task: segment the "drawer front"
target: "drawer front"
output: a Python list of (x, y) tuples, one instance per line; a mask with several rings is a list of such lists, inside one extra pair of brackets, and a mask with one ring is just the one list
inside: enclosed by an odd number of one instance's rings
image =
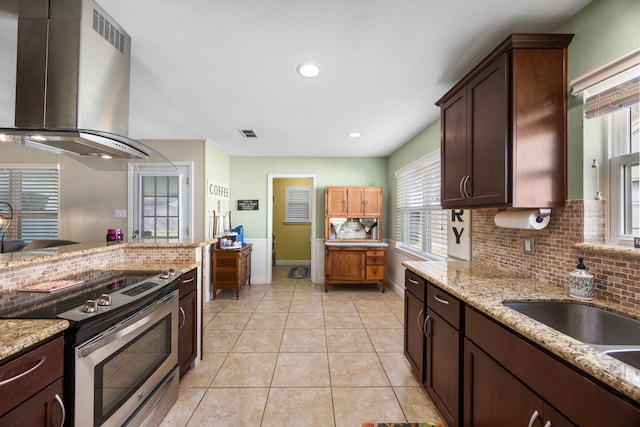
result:
[(426, 289), (426, 280), (419, 276), (415, 273), (407, 269), (405, 272), (405, 288), (414, 295), (422, 302), (424, 302), (425, 295)]
[(179, 297), (181, 298), (191, 292), (196, 290), (197, 284), (197, 268), (185, 273), (181, 276), (179, 290)]
[(0, 367), (0, 383), (10, 381), (0, 386), (0, 415), (4, 414), (49, 385), (63, 375), (63, 338), (59, 337), (24, 354)]
[(385, 276), (385, 270), (384, 266), (371, 266), (367, 265), (366, 270), (366, 280), (384, 280)]
[(427, 283), (427, 306), (440, 315), (445, 320), (458, 330), (461, 328), (461, 305), (459, 300), (455, 297), (428, 282)]
[(370, 250), (368, 251), (367, 252), (367, 256), (370, 257), (383, 257), (383, 259), (385, 255), (385, 251), (383, 250)]
[(373, 256), (368, 253), (367, 252), (366, 260), (366, 264), (369, 265), (384, 265), (385, 263), (385, 259), (384, 255), (380, 256)]

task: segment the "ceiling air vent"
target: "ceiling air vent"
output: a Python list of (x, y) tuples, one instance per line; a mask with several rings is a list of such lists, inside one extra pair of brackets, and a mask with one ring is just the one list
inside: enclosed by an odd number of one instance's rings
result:
[(246, 138), (257, 138), (257, 135), (254, 130), (248, 129), (239, 129), (238, 131)]

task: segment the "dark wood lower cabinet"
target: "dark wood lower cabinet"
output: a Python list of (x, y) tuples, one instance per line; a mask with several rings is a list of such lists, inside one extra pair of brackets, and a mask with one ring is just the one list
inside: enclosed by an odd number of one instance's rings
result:
[[(587, 375), (547, 352), (521, 336), (472, 308), (465, 307), (465, 358), (464, 375), (465, 401), (463, 414), (465, 426), (528, 425), (528, 420), (523, 424), (518, 424), (524, 415), (519, 414), (518, 422), (499, 424), (494, 423), (498, 418), (494, 418), (489, 425), (485, 421), (503, 411), (511, 413), (507, 406), (516, 406), (521, 397), (509, 405), (503, 404), (518, 395), (523, 396), (526, 392), (515, 392), (517, 383), (536, 396), (534, 408), (542, 418), (541, 422), (535, 421), (531, 426), (544, 426), (549, 419), (553, 426), (595, 426), (605, 419), (607, 425), (624, 426), (640, 426), (640, 407)], [(507, 372), (509, 377), (499, 373), (496, 366)]]
[(179, 305), (180, 309), (179, 318), (178, 341), (178, 353), (179, 375), (181, 379), (197, 356), (197, 270), (194, 269), (182, 275), (179, 291)]
[(5, 427), (38, 427), (61, 426), (64, 419), (64, 412), (63, 403), (61, 397), (63, 395), (62, 388), (62, 379), (59, 379), (27, 400), (23, 403), (0, 418), (0, 426)]
[(429, 394), (442, 414), (449, 427), (459, 427), (461, 400), (460, 387), (461, 383), (460, 370), (461, 332), (454, 328), (431, 309), (427, 307), (426, 344), (426, 368), (424, 384)]
[(60, 336), (41, 344), (34, 346), (0, 364), (0, 427), (6, 427), (21, 426), (38, 427), (61, 426), (64, 419), (63, 389), (62, 385), (63, 367), (63, 338)]
[(528, 388), (469, 340), (465, 339), (464, 348), (464, 427), (495, 427), (536, 426), (571, 427), (575, 425), (560, 415)]
[(404, 332), (404, 353), (412, 368), (414, 374), (420, 382), (424, 381), (424, 369), (425, 339), (423, 334), (424, 312), (424, 302), (405, 288)]

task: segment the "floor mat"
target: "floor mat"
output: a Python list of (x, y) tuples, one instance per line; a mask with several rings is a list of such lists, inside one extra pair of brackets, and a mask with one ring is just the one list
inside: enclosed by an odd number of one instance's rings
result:
[(294, 267), (290, 268), (288, 274), (288, 278), (293, 279), (304, 279), (309, 277), (309, 269), (308, 267), (298, 266), (299, 267)]

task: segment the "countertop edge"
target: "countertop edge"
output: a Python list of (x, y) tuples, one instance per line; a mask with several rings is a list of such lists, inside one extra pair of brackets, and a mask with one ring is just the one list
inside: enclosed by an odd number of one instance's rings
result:
[[(584, 373), (640, 404), (640, 371), (624, 363), (531, 318), (502, 305), (502, 301), (578, 301), (569, 297), (565, 289), (544, 284), (534, 279), (515, 277), (511, 274), (499, 271), (495, 268), (471, 262), (455, 261), (406, 261), (401, 264), (406, 268), (438, 286), (512, 331), (524, 337)], [(636, 314), (623, 307), (595, 300), (586, 304), (608, 309), (637, 318)], [(485, 290), (496, 287), (493, 294)], [(449, 273), (454, 276), (449, 280)]]
[(47, 339), (61, 333), (69, 327), (69, 321), (61, 319), (0, 319), (0, 363), (6, 359)]

